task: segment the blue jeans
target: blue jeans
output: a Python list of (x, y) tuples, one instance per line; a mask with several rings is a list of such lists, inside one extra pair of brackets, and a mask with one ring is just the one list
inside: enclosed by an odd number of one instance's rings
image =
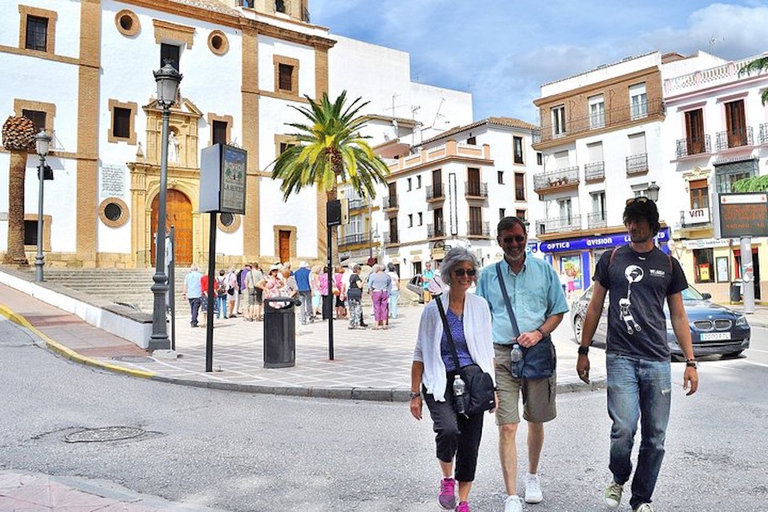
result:
[(222, 318), (227, 319), (227, 294), (219, 295), (217, 293), (216, 303), (218, 307), (218, 318)]
[(664, 445), (671, 404), (671, 374), (669, 361), (648, 361), (609, 352), (606, 356), (607, 380), (607, 404), (609, 416), (612, 420), (609, 468), (616, 483), (622, 485), (628, 480), (632, 471), (631, 452), (639, 420), (641, 427), (641, 441), (636, 469), (632, 483), (632, 493), (630, 504), (633, 509), (644, 503), (650, 503), (665, 452)]
[(190, 323), (192, 327), (196, 327), (198, 324), (198, 314), (202, 301), (202, 297), (196, 297), (194, 298), (188, 298), (191, 310), (191, 321)]
[(397, 303), (400, 293), (399, 289), (397, 290), (389, 292), (388, 304), (389, 308), (389, 317), (395, 319), (398, 314)]

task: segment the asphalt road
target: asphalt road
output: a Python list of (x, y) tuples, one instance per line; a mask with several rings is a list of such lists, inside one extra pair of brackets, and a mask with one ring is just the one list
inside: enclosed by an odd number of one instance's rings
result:
[[(25, 333), (6, 320), (0, 318), (0, 468), (110, 480), (138, 492), (233, 511), (434, 511), (438, 477), (430, 422), (412, 420), (406, 404), (299, 399), (190, 388), (128, 378), (78, 366), (36, 347)], [(768, 373), (768, 331), (755, 328), (753, 347), (743, 358), (722, 361), (715, 358), (702, 363), (700, 392), (685, 398), (681, 385), (683, 364), (674, 364), (673, 414), (668, 434), (666, 458), (655, 497), (658, 511), (763, 511), (768, 495), (765, 468), (768, 464), (768, 402), (765, 389)], [(559, 417), (549, 427), (541, 471), (545, 502), (525, 509), (531, 511), (601, 511), (601, 491), (608, 479), (607, 456), (609, 427), (603, 390), (559, 396)], [(492, 415), (487, 417), (476, 482), (471, 502), (475, 511), (501, 510), (503, 495)], [(141, 428), (146, 434), (128, 441), (69, 443), (64, 438), (82, 429), (114, 426)]]

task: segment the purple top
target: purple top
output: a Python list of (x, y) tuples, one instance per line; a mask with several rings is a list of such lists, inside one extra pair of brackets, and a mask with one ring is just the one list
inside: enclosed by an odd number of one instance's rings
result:
[[(469, 352), (463, 328), (463, 321), (462, 317), (457, 315), (448, 307), (446, 313), (449, 328), (451, 333), (458, 357), (460, 366), (463, 367), (474, 363)], [(456, 371), (455, 364), (446, 335), (443, 332), (441, 344), (441, 355), (447, 372)]]

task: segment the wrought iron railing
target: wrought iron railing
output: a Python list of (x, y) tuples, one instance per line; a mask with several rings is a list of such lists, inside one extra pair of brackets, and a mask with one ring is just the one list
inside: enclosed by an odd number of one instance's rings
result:
[(706, 134), (702, 137), (692, 137), (676, 140), (676, 158), (682, 158), (688, 156), (699, 154), (707, 154), (711, 153), (711, 139), (710, 135)]
[(565, 168), (537, 174), (534, 175), (534, 189), (538, 191), (549, 188), (561, 186), (568, 184), (579, 184), (579, 166), (573, 166)]
[(383, 197), (383, 208), (385, 209), (389, 209), (398, 208), (398, 197), (395, 195), (391, 196), (387, 196)]
[(360, 209), (366, 207), (368, 203), (365, 199), (361, 198), (356, 198), (348, 201), (348, 206), (349, 210)]
[(716, 135), (716, 150), (720, 151), (731, 148), (754, 145), (753, 132), (753, 128), (749, 126), (743, 129), (717, 132)]
[(352, 245), (365, 244), (369, 243), (370, 239), (367, 233), (357, 233), (355, 234), (349, 234), (345, 235), (339, 239), (339, 248)]
[(537, 230), (537, 234), (541, 235), (554, 233), (558, 233), (577, 230), (581, 229), (581, 215), (573, 215), (567, 216), (543, 219), (536, 221)]
[(490, 231), (489, 222), (477, 221), (468, 221), (467, 224), (467, 232), (468, 236), (490, 236)]
[(466, 181), (465, 184), (465, 192), (466, 196), (479, 197), (488, 197), (488, 188), (487, 183), (482, 182), (470, 181)]
[(444, 223), (441, 222), (436, 224), (427, 224), (427, 237), (430, 238), (444, 237), (445, 235)]
[(759, 127), (759, 144), (768, 144), (768, 123), (761, 123)]
[(426, 187), (426, 200), (440, 199), (444, 197), (444, 189), (442, 183), (435, 183), (437, 184), (430, 185)]
[(600, 212), (587, 213), (588, 228), (592, 228), (607, 227), (607, 215), (605, 211)]
[(647, 152), (642, 154), (634, 155), (626, 157), (626, 173), (628, 176), (640, 174), (648, 172), (648, 163)]
[(594, 181), (601, 180), (605, 178), (605, 165), (604, 161), (599, 161), (601, 162), (596, 162), (585, 164), (585, 181)]
[(383, 241), (384, 244), (395, 244), (399, 243), (399, 236), (397, 231), (393, 231), (395, 232), (384, 232)]

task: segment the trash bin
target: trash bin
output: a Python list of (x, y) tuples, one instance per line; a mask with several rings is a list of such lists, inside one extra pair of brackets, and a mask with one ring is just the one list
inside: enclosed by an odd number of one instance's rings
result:
[(264, 299), (264, 368), (282, 368), (295, 366), (295, 315), (294, 308), (296, 301), (289, 297), (274, 297)]
[(730, 286), (730, 303), (736, 303), (741, 302), (742, 298), (741, 299), (742, 289), (742, 283), (737, 281), (738, 282), (732, 282)]

